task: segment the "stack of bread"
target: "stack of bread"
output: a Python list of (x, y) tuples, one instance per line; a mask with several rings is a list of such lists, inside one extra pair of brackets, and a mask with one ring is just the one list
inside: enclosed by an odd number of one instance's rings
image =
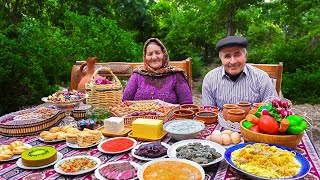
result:
[(40, 137), (44, 140), (46, 141), (61, 140), (66, 140), (66, 137), (69, 130), (76, 129), (71, 126), (66, 126), (62, 128), (58, 127), (53, 127), (48, 131), (44, 131), (40, 133)]
[(86, 128), (82, 131), (79, 130), (75, 128), (74, 128), (72, 129), (71, 129), (67, 132), (66, 141), (70, 143), (77, 144), (81, 147), (86, 147), (96, 143), (100, 142), (102, 138), (102, 134), (100, 131), (96, 130), (91, 130)]
[(14, 155), (19, 155), (21, 154), (26, 150), (30, 148), (26, 147), (22, 141), (15, 141), (13, 142), (12, 142), (8, 145), (3, 144), (3, 145), (0, 146), (0, 160), (5, 160), (9, 159)]

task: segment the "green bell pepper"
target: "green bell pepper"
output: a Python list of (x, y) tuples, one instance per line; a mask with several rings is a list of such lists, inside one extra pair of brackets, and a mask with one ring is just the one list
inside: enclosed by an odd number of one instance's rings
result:
[(253, 126), (255, 125), (253, 124), (246, 120), (247, 121), (244, 121), (242, 125), (247, 129), (249, 129)]
[(304, 121), (302, 117), (297, 115), (289, 115), (291, 116), (287, 116), (286, 118), (290, 123), (288, 128), (286, 132), (288, 134), (299, 134), (301, 133), (306, 129), (308, 125), (306, 121)]

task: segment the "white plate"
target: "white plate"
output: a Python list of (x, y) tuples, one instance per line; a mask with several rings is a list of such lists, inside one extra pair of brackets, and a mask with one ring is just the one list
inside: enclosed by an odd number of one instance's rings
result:
[(168, 150), (170, 147), (170, 145), (163, 142), (160, 143), (167, 148), (167, 153), (166, 155), (160, 157), (154, 158), (152, 158), (141, 156), (134, 154), (137, 149), (141, 146), (146, 144), (150, 144), (150, 142), (146, 142), (148, 143), (142, 143), (139, 145), (134, 147), (131, 152), (132, 156), (140, 160), (149, 161), (160, 158), (164, 158), (168, 156), (167, 154), (168, 154)]
[[(137, 145), (137, 141), (135, 139), (126, 137), (117, 137), (113, 138), (110, 138), (102, 142), (98, 145), (98, 150), (101, 152), (111, 154), (116, 154), (120, 153), (125, 152), (132, 149), (133, 148)], [(111, 152), (103, 150), (102, 147), (103, 144), (108, 141), (116, 139), (119, 139), (122, 138), (128, 139), (134, 142), (132, 146), (122, 151), (115, 152)]]
[(201, 180), (204, 180), (205, 178), (205, 172), (203, 168), (199, 164), (189, 160), (184, 159), (172, 158), (164, 158), (160, 159), (156, 159), (148, 162), (142, 165), (142, 166), (138, 171), (137, 175), (138, 175), (139, 180), (144, 180), (143, 177), (144, 172), (147, 167), (151, 165), (159, 162), (174, 161), (186, 163), (193, 166), (194, 167), (198, 169), (201, 174)]
[[(94, 170), (100, 166), (101, 164), (101, 162), (99, 158), (93, 156), (81, 155), (79, 156), (74, 156), (66, 158), (65, 158), (61, 160), (57, 163), (54, 166), (54, 170), (58, 173), (65, 175), (78, 175), (87, 173)], [(76, 158), (88, 158), (96, 162), (97, 164), (93, 168), (77, 172), (70, 172), (70, 173), (62, 171), (59, 167), (60, 164), (66, 161), (71, 159), (75, 159)]]
[(57, 142), (66, 141), (64, 140), (58, 140), (56, 139), (51, 141), (47, 141), (40, 137), (37, 138), (40, 140), (40, 141), (50, 143)]
[[(2, 160), (0, 160), (0, 162), (4, 162), (13, 160), (17, 159), (21, 157), (21, 155), (13, 155), (10, 159)], [(25, 146), (29, 148), (33, 148), (32, 147), (30, 144), (24, 143), (24, 147)]]
[(97, 143), (90, 145), (86, 147), (82, 147), (77, 144), (73, 143), (66, 142), (66, 145), (71, 148), (79, 149), (83, 149), (92, 147), (97, 145), (103, 141), (104, 140), (104, 136), (101, 136), (101, 141)]
[[(240, 138), (240, 142), (237, 144), (223, 145), (221, 145), (227, 149), (235, 145), (241, 144), (245, 142), (244, 141), (242, 137)], [(209, 140), (210, 142), (210, 135), (206, 137), (206, 140)]]
[(198, 142), (202, 144), (203, 145), (209, 145), (210, 147), (215, 149), (216, 151), (217, 152), (221, 154), (221, 157), (207, 164), (199, 164), (203, 167), (206, 167), (219, 162), (224, 159), (224, 154), (226, 150), (223, 146), (217, 143), (206, 140), (194, 139), (189, 139), (191, 140), (186, 140), (180, 141), (171, 145), (167, 152), (170, 159), (171, 158), (177, 158), (176, 155), (176, 149), (181, 146), (186, 145), (190, 143), (193, 143)]
[[(99, 171), (102, 168), (110, 164), (122, 163), (126, 161), (118, 161), (116, 162), (112, 162), (106, 163), (101, 166), (95, 170), (95, 177), (100, 180), (108, 180), (108, 179), (101, 175)], [(142, 166), (134, 162), (130, 161), (129, 161), (132, 166), (138, 171), (141, 167)], [(132, 178), (128, 180), (133, 180), (139, 178), (137, 177), (136, 178)]]
[(53, 162), (49, 164), (41, 166), (36, 167), (32, 167), (24, 166), (22, 163), (21, 157), (17, 162), (16, 161), (17, 166), (23, 169), (32, 170), (44, 168), (51, 166), (55, 164), (63, 158), (63, 154), (59, 152), (57, 152), (57, 159)]

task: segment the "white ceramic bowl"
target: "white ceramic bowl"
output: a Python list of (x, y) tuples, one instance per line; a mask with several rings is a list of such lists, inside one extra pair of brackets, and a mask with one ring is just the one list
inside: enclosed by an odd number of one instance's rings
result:
[(173, 139), (177, 140), (177, 141), (189, 139), (196, 139), (199, 132), (200, 133), (205, 127), (205, 125), (201, 122), (194, 120), (174, 120), (166, 123), (163, 125), (164, 130), (171, 134)]
[(204, 180), (205, 178), (205, 173), (203, 168), (198, 164), (192, 161), (184, 159), (172, 158), (166, 158), (162, 159), (156, 159), (148, 162), (142, 165), (142, 166), (138, 171), (138, 176), (139, 180), (144, 180), (143, 176), (144, 172), (148, 166), (149, 166), (156, 163), (160, 162), (173, 161), (178, 162), (182, 162), (191, 165), (200, 171), (201, 175), (201, 180)]

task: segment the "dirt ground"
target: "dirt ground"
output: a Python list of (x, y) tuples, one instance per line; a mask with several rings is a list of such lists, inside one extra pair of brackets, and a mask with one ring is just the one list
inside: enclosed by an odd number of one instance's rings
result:
[[(320, 154), (320, 104), (315, 105), (305, 104), (295, 104), (294, 103), (293, 108), (294, 113), (301, 115), (309, 122), (309, 126), (307, 130), (307, 132), (312, 140), (316, 149), (318, 153), (319, 156)], [(193, 103), (197, 105), (201, 105), (201, 101), (202, 95), (201, 97), (201, 92), (198, 91), (198, 87), (202, 84), (202, 79), (194, 79), (192, 84), (193, 102)]]

